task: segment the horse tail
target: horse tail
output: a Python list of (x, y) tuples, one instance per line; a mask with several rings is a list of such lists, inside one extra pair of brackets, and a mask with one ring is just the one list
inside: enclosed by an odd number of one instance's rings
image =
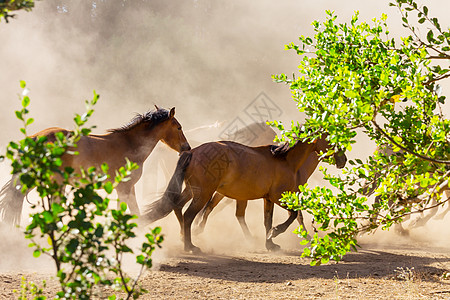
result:
[(181, 201), (181, 197), (182, 185), (184, 181), (186, 170), (190, 163), (192, 156), (192, 152), (188, 151), (182, 153), (179, 159), (174, 173), (162, 198), (154, 202), (148, 206), (145, 210), (144, 214), (141, 215), (139, 219), (145, 223), (145, 224), (154, 222), (166, 216), (176, 207), (182, 205)]
[(24, 196), (20, 190), (16, 188), (18, 177), (19, 176), (13, 175), (11, 179), (1, 188), (0, 193), (0, 216), (3, 221), (8, 224), (16, 225), (20, 224)]

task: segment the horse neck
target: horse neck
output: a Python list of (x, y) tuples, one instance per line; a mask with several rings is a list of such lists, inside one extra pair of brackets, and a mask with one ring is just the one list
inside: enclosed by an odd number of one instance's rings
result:
[(141, 128), (135, 128), (137, 129), (126, 131), (120, 132), (116, 132), (117, 137), (122, 140), (122, 142), (127, 144), (129, 150), (127, 152), (127, 158), (134, 162), (139, 163), (144, 162), (153, 150), (158, 142), (162, 138), (153, 130), (155, 129), (149, 131), (145, 129)]
[(292, 171), (296, 173), (299, 169), (305, 162), (310, 154), (314, 151), (315, 151), (316, 145), (313, 143), (306, 143), (298, 142), (294, 147), (294, 148), (289, 151), (286, 157), (286, 161), (287, 161)]
[(305, 162), (301, 167), (303, 171), (307, 178), (309, 178), (316, 168), (319, 163), (318, 155), (315, 153), (310, 153), (307, 158)]

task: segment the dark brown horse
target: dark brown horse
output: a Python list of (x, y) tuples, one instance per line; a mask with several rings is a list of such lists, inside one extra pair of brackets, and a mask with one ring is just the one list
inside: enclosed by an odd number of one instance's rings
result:
[[(142, 167), (144, 162), (159, 141), (161, 141), (178, 152), (190, 150), (190, 146), (185, 137), (180, 124), (174, 116), (175, 108), (168, 110), (159, 108), (155, 106), (157, 110), (138, 115), (125, 126), (115, 129), (108, 130), (107, 134), (82, 136), (77, 144), (78, 155), (64, 154), (62, 158), (63, 162), (62, 168), (69, 166), (77, 171), (81, 168), (87, 169), (92, 166), (98, 169), (104, 163), (108, 164), (110, 178), (114, 178), (116, 170), (125, 165), (127, 159), (138, 164), (139, 168), (131, 173), (130, 180), (119, 184), (116, 189), (119, 199), (127, 203), (131, 213), (139, 215), (139, 209), (136, 201), (135, 190), (135, 185), (142, 175)], [(0, 191), (0, 214), (5, 222), (16, 224), (20, 222), (24, 196), (16, 187), (19, 183), (15, 175)], [(54, 127), (46, 129), (35, 134), (31, 137), (45, 136), (52, 141), (56, 132), (62, 132), (66, 134), (71, 134), (68, 130)]]
[[(190, 151), (183, 153), (178, 162), (176, 169), (162, 198), (152, 203), (147, 211), (141, 218), (141, 223), (153, 222), (167, 215), (174, 209), (180, 209), (192, 198), (192, 202), (183, 215), (183, 227), (184, 247), (186, 251), (200, 252), (200, 249), (193, 245), (191, 239), (191, 224), (197, 214), (211, 198), (216, 191), (225, 196), (241, 201), (263, 198), (265, 207), (264, 220), (267, 235), (266, 248), (271, 249), (277, 248), (269, 234), (272, 228), (272, 216), (274, 203), (280, 205), (280, 198), (284, 191), (298, 191), (297, 171), (312, 152), (327, 152), (331, 146), (323, 137), (312, 143), (306, 143), (297, 141), (292, 148), (287, 144), (280, 146), (269, 146), (251, 147), (233, 142), (216, 142), (206, 143)], [(297, 216), (297, 212), (289, 210), (290, 216), (279, 228), (288, 227)], [(337, 166), (343, 166), (347, 160), (344, 154), (335, 154)], [(183, 180), (186, 184), (186, 188), (181, 192)]]

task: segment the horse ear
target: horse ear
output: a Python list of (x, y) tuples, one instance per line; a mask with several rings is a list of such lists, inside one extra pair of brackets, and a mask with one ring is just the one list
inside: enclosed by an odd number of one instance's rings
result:
[(156, 104), (154, 105), (157, 110), (159, 110), (159, 108)]
[(175, 107), (174, 107), (170, 110), (169, 117), (171, 119), (174, 117), (175, 113)]

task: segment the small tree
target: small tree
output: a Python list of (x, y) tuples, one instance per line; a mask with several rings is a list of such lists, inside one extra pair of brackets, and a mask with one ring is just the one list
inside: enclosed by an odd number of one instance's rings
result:
[[(141, 270), (134, 280), (125, 274), (123, 267), (123, 254), (134, 252), (128, 245), (130, 238), (137, 237), (134, 231), (137, 225), (132, 221), (137, 217), (126, 213), (127, 205), (121, 202), (118, 210), (109, 208), (111, 200), (100, 196), (97, 191), (101, 190), (109, 195), (118, 184), (127, 179), (129, 175), (138, 166), (130, 161), (116, 172), (116, 178), (108, 178), (108, 166), (103, 164), (100, 171), (90, 168), (78, 174), (71, 168), (62, 169), (62, 155), (70, 149), (76, 148), (76, 144), (81, 136), (89, 134), (91, 129), (83, 127), (93, 112), (92, 106), (99, 100), (95, 91), (93, 101), (86, 101), (87, 113), (74, 117), (76, 129), (68, 136), (58, 132), (55, 142), (48, 142), (46, 137), (31, 138), (27, 136), (27, 128), (34, 120), (27, 117), (30, 100), (26, 94), (21, 97), (22, 110), (16, 112), (17, 118), (21, 120), (24, 126), (20, 130), (26, 137), (18, 143), (12, 142), (8, 146), (6, 156), (12, 161), (13, 173), (19, 178), (22, 192), (36, 188), (41, 199), (32, 207), (38, 210), (30, 215), (31, 221), (25, 230), (26, 238), (31, 240), (30, 247), (34, 247), (34, 256), (38, 257), (42, 253), (51, 257), (55, 264), (61, 291), (56, 294), (59, 299), (89, 299), (93, 296), (100, 295), (102, 287), (112, 287), (125, 293), (127, 298), (137, 298), (146, 291), (137, 284), (144, 268), (152, 267), (151, 253), (163, 241), (159, 226), (146, 235), (146, 240), (141, 247), (141, 253), (136, 257), (137, 263), (141, 265)], [(21, 85), (25, 90), (25, 83), (21, 81)], [(66, 186), (71, 186), (68, 192)], [(110, 296), (111, 300), (116, 296)]]
[[(299, 68), (300, 76), (289, 78), (284, 74), (273, 76), (276, 81), (288, 84), (299, 107), (307, 116), (304, 126), (294, 123), (289, 131), (281, 123), (274, 122), (283, 132), (283, 139), (292, 140), (293, 136), (311, 140), (323, 133), (327, 133), (329, 141), (336, 145), (335, 151), (342, 149), (351, 150), (359, 129), (380, 147), (390, 147), (400, 155), (387, 155), (378, 150), (365, 161), (358, 159), (349, 162), (352, 167), (346, 168), (341, 176), (332, 176), (323, 168), (324, 178), (336, 189), (300, 187), (300, 193), (285, 193), (283, 200), (289, 208), (304, 210), (312, 214), (316, 229), (312, 239), (307, 239), (307, 232), (303, 227), (297, 231), (304, 239), (302, 244), (308, 244), (302, 256), (313, 257), (312, 264), (324, 263), (331, 259), (340, 260), (344, 254), (357, 248), (357, 235), (380, 227), (386, 229), (412, 213), (421, 212), (430, 208), (430, 201), (437, 199), (439, 206), (450, 199), (440, 199), (442, 188), (448, 185), (450, 158), (450, 121), (444, 117), (441, 107), (446, 98), (441, 95), (440, 81), (450, 77), (450, 68), (439, 63), (450, 59), (450, 31), (442, 29), (437, 19), (430, 16), (426, 6), (420, 7), (414, 0), (397, 0), (389, 5), (399, 8), (404, 26), (413, 33), (397, 41), (390, 37), (385, 15), (371, 24), (360, 22), (356, 12), (349, 24), (336, 22), (337, 15), (327, 10), (327, 19), (324, 23), (313, 22), (315, 33), (314, 38), (301, 36), (299, 45), (292, 43), (286, 46), (301, 56)], [(366, 194), (369, 189), (374, 189), (380, 202), (373, 205), (368, 205)], [(418, 26), (413, 26), (410, 22), (412, 12), (418, 16)], [(328, 232), (323, 238), (318, 235), (316, 230)], [(427, 27), (425, 38), (419, 32)]]

